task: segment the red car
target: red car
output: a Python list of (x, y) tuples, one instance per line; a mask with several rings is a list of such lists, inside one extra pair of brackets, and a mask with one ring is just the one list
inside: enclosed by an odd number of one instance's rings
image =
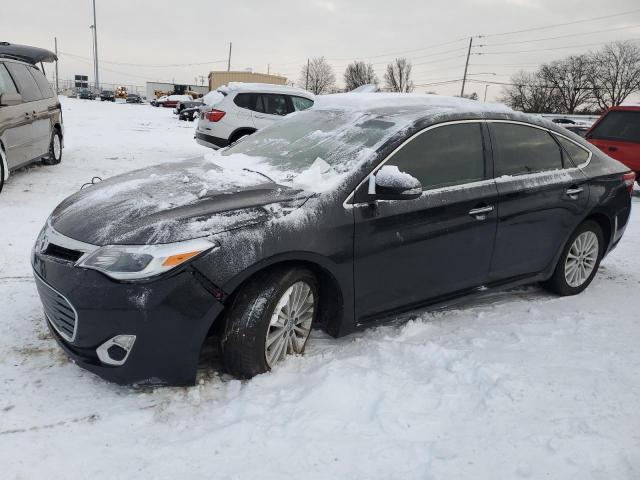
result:
[(586, 134), (585, 138), (591, 143), (610, 156), (624, 164), (636, 173), (636, 180), (640, 178), (640, 106), (619, 106), (611, 108), (604, 113)]

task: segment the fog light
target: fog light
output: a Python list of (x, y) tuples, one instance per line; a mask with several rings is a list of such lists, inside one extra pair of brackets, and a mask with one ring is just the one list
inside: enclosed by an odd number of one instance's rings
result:
[(117, 335), (104, 343), (96, 350), (98, 357), (102, 363), (117, 366), (123, 365), (126, 361), (136, 339), (136, 335)]

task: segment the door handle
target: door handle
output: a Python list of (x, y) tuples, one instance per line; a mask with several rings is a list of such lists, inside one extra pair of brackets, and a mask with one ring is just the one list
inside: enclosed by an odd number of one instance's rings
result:
[(618, 150), (618, 148), (614, 146), (609, 146), (607, 151), (614, 152)]
[(579, 187), (574, 188), (574, 187), (567, 189), (565, 193), (571, 198), (573, 199), (577, 199), (577, 195), (583, 192), (583, 188)]
[(475, 208), (469, 211), (469, 215), (476, 218), (478, 220), (482, 220), (486, 219), (487, 214), (493, 211), (494, 210), (494, 206), (489, 205), (491, 206), (487, 206)]

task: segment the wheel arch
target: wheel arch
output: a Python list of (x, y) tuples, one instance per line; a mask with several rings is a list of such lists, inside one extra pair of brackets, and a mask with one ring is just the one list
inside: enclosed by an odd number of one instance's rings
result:
[(605, 246), (604, 251), (605, 255), (611, 246), (611, 241), (613, 237), (614, 226), (612, 221), (608, 215), (600, 211), (593, 211), (585, 218), (581, 224), (588, 221), (593, 221), (599, 225), (602, 231), (604, 239)]
[(222, 289), (230, 295), (225, 303), (232, 302), (235, 294), (247, 283), (256, 277), (274, 269), (290, 268), (295, 266), (307, 268), (312, 271), (318, 281), (320, 293), (320, 316), (318, 323), (322, 329), (334, 337), (341, 334), (342, 324), (345, 320), (345, 315), (349, 310), (345, 307), (346, 287), (343, 280), (342, 284), (337, 269), (331, 261), (321, 255), (305, 252), (297, 252), (279, 256), (273, 257), (260, 262), (245, 270), (224, 285)]
[(240, 136), (245, 135), (251, 135), (251, 134), (256, 132), (257, 130), (256, 128), (248, 127), (240, 127), (233, 131), (229, 137), (229, 144), (231, 144), (238, 140)]

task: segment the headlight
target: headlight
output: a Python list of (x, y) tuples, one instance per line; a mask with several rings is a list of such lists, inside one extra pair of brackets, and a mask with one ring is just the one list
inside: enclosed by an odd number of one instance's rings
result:
[(195, 256), (219, 246), (217, 242), (204, 239), (194, 239), (189, 241), (157, 245), (112, 245), (100, 247), (78, 263), (78, 266), (99, 271), (112, 278), (122, 280), (142, 279), (166, 272), (182, 264)]

